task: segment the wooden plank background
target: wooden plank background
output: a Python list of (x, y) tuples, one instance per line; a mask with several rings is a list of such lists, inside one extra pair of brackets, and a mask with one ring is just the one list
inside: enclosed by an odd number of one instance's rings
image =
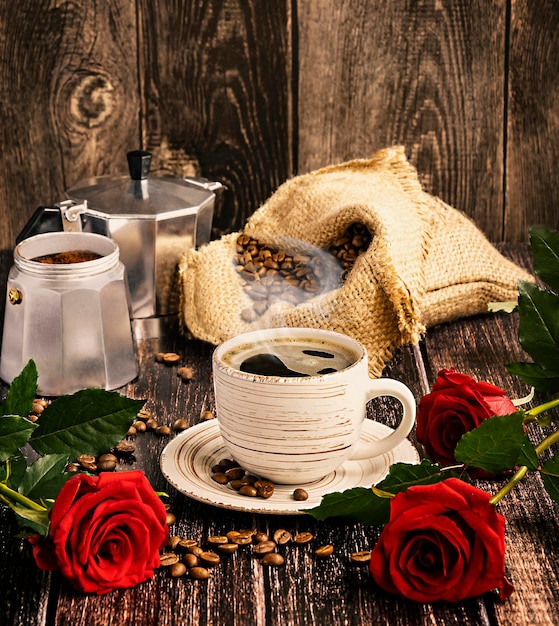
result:
[(0, 248), (12, 248), (15, 238), (37, 206), (62, 200), (64, 191), (84, 177), (126, 172), (126, 151), (140, 147), (154, 152), (154, 170), (176, 175), (199, 174), (225, 183), (229, 189), (214, 218), (214, 236), (240, 229), (250, 214), (289, 176), (334, 162), (370, 155), (374, 149), (402, 143), (427, 189), (472, 217), (492, 241), (523, 241), (531, 224), (541, 223), (559, 229), (559, 190), (555, 168), (559, 151), (558, 44), (559, 5), (553, 0), (390, 0), (173, 0), (107, 0), (103, 2), (48, 0), (4, 0), (0, 5)]

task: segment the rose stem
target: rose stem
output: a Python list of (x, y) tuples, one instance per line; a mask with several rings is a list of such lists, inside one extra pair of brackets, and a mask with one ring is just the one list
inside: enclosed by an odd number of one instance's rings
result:
[[(506, 485), (488, 501), (492, 504), (495, 504), (503, 497), (524, 477), (528, 470), (528, 466), (521, 466)], [(537, 455), (541, 454), (545, 450), (555, 443), (559, 441), (559, 430), (546, 437), (541, 443), (534, 448)]]
[(37, 511), (43, 512), (47, 510), (46, 507), (39, 504), (6, 486), (6, 485), (0, 482), (0, 496), (4, 501), (8, 500), (8, 504), (10, 501), (20, 503), (27, 508)]

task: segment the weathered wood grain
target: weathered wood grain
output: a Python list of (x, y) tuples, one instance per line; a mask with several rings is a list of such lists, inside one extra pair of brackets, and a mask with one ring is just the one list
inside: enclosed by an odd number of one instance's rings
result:
[(2, 147), (0, 162), (0, 241), (3, 248), (13, 246), (16, 236), (37, 206), (61, 200), (66, 189), (83, 177), (113, 173), (125, 166), (125, 151), (137, 146), (137, 120), (139, 108), (136, 60), (135, 16), (133, 4), (128, 0), (111, 0), (102, 3), (76, 2), (71, 3), (28, 0), (21, 2), (3, 2), (0, 8), (0, 22), (2, 30), (0, 76), (0, 143)]
[(559, 230), (559, 187), (557, 183), (557, 165), (559, 158), (559, 58), (557, 51), (559, 44), (559, 6), (552, 0), (533, 2), (526, 0), (516, 0), (511, 3), (510, 66), (508, 90), (506, 191), (507, 199), (504, 220), (504, 240), (517, 241), (525, 240), (529, 226), (543, 224)]
[(453, 206), (467, 212), (492, 240), (502, 240), (504, 153), (503, 99), (505, 79), (506, 1), (459, 3), (433, 0), (384, 2), (364, 0), (340, 3), (335, 0), (305, 0), (298, 3), (299, 57), (299, 171), (305, 171), (351, 158), (367, 157), (376, 149), (395, 144), (403, 144), (411, 161), (418, 169), (427, 189)]
[(157, 155), (165, 168), (165, 153), (181, 151), (195, 159), (200, 175), (223, 182), (228, 188), (214, 218), (215, 235), (240, 229), (251, 213), (293, 172), (292, 153), (292, 124), (290, 3), (285, 1), (266, 3), (261, 0), (250, 2), (239, 0), (161, 3), (140, 0), (141, 58), (144, 108), (141, 119), (143, 144)]

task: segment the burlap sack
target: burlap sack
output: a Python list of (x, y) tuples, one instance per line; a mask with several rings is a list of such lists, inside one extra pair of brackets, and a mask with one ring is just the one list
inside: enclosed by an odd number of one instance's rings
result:
[(342, 285), (298, 305), (278, 300), (255, 322), (243, 321), (241, 311), (252, 304), (233, 262), (238, 233), (231, 234), (196, 251), (190, 249), (182, 258), (179, 269), (181, 289), (181, 323), (194, 337), (217, 344), (234, 335), (259, 328), (281, 326), (323, 328), (345, 333), (361, 341), (368, 350), (371, 376), (378, 377), (396, 348), (408, 342), (417, 343), (426, 328), (435, 324), (486, 311), (488, 301), (515, 300), (518, 279), (532, 280), (530, 276), (500, 254), (472, 222), (461, 213), (423, 191), (415, 170), (407, 161), (402, 146), (379, 151), (370, 159), (356, 160), (295, 177), (282, 185), (248, 221), (243, 232), (254, 238), (281, 248), (310, 245), (325, 250), (353, 223), (364, 223), (373, 237), (366, 251), (360, 255)]

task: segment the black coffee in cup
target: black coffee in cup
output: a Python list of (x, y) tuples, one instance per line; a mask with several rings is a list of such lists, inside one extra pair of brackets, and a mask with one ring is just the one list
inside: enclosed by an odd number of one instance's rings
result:
[(318, 341), (314, 339), (282, 337), (278, 337), (264, 342), (253, 342), (242, 345), (224, 354), (223, 361), (234, 368), (244, 372), (265, 376), (286, 377), (305, 377), (329, 374), (346, 369), (359, 358), (359, 354), (344, 346), (330, 342)]

